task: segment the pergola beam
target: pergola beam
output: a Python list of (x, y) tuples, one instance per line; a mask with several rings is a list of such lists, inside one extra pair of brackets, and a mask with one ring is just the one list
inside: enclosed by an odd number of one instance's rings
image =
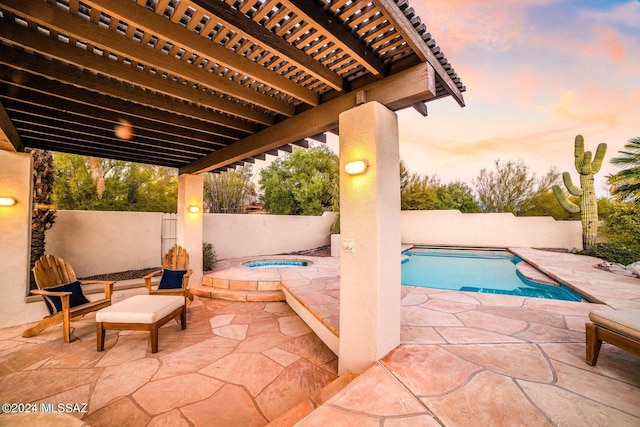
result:
[(0, 103), (0, 150), (11, 151), (15, 152), (25, 150), (21, 139), (14, 125), (8, 115), (2, 103)]
[(394, 0), (372, 0), (383, 12), (389, 21), (401, 35), (420, 59), (429, 63), (436, 71), (443, 83), (447, 91), (456, 101), (461, 107), (465, 106), (464, 100), (462, 94), (456, 85), (430, 49), (426, 45), (416, 30), (407, 19), (406, 17), (398, 7)]
[(217, 0), (192, 0), (191, 2), (197, 5), (212, 15), (223, 25), (245, 36), (256, 43), (267, 46), (273, 52), (278, 52), (278, 56), (286, 60), (314, 76), (337, 91), (342, 91), (344, 83), (342, 78), (327, 67), (312, 59), (302, 51), (293, 46), (282, 38), (254, 22), (247, 22), (246, 16), (225, 3), (225, 2)]
[(313, 106), (318, 105), (319, 101), (319, 96), (313, 92), (297, 84), (291, 80), (281, 75), (273, 73), (266, 68), (211, 41), (201, 35), (181, 26), (167, 26), (166, 19), (155, 13), (145, 7), (141, 7), (131, 2), (118, 2), (111, 0), (83, 0), (83, 3), (102, 10), (111, 17), (125, 22), (145, 32), (153, 35), (162, 34), (163, 41), (172, 43), (198, 55), (200, 60), (204, 58), (211, 60), (223, 67), (236, 71), (250, 78), (266, 84), (281, 92), (289, 95)]
[[(59, 8), (41, 1), (35, 2), (31, 0), (6, 0), (1, 7), (17, 15), (22, 16), (47, 28), (67, 35), (111, 53), (157, 69), (161, 75), (163, 70), (173, 76), (187, 80), (191, 86), (202, 86), (216, 92), (220, 92), (285, 116), (293, 116), (295, 107), (291, 104), (284, 102), (226, 78), (201, 68), (195, 67), (180, 59), (134, 41), (93, 23), (81, 19), (63, 11)], [(110, 66), (114, 61), (108, 61), (94, 53), (72, 47), (84, 56), (93, 55)], [(69, 44), (56, 41), (57, 49)], [(49, 52), (52, 57), (56, 52)], [(32, 50), (38, 46), (30, 46)]]
[(371, 73), (380, 77), (384, 77), (389, 73), (386, 65), (376, 57), (370, 53), (362, 42), (343, 26), (338, 23), (334, 17), (325, 13), (324, 10), (317, 7), (317, 3), (313, 0), (281, 0), (281, 3), (285, 5), (299, 15), (305, 16), (309, 20), (316, 23), (326, 31), (326, 36), (338, 47), (349, 53), (352, 57), (357, 58)]
[(27, 29), (20, 28), (15, 25), (0, 25), (0, 40), (82, 68), (156, 92), (188, 102), (192, 102), (212, 109), (241, 117), (245, 119), (268, 125), (273, 122), (273, 116), (254, 110), (247, 109), (238, 104), (183, 85), (176, 85), (163, 77), (155, 76), (140, 70), (133, 66), (128, 66), (113, 60), (109, 60), (63, 43), (54, 40), (49, 37), (31, 32)]
[[(221, 167), (249, 156), (277, 148), (304, 138), (311, 134), (316, 134), (333, 129), (337, 126), (340, 113), (354, 107), (358, 104), (356, 93), (352, 92), (341, 96), (272, 126), (198, 160), (187, 166), (180, 168), (180, 173), (188, 173), (197, 174)], [(408, 107), (419, 101), (424, 101), (435, 96), (435, 71), (429, 64), (420, 64), (379, 81), (363, 87), (360, 91), (364, 91), (367, 101), (377, 101), (393, 111)]]
[(39, 106), (49, 109), (51, 115), (57, 117), (63, 117), (67, 114), (71, 114), (81, 117), (92, 117), (117, 123), (120, 118), (125, 119), (139, 126), (168, 134), (177, 134), (197, 139), (212, 141), (218, 138), (223, 141), (231, 141), (245, 137), (247, 133), (224, 128), (189, 118), (171, 114), (123, 100), (103, 96), (99, 94), (71, 86), (40, 78), (29, 78), (23, 83), (11, 82), (0, 76), (0, 88), (15, 95), (1, 95), (7, 106), (11, 103), (31, 104), (30, 110)]
[[(17, 54), (15, 50), (0, 44), (0, 76), (5, 75), (15, 81), (24, 84), (27, 80), (37, 88), (45, 85), (36, 76), (52, 81), (67, 84), (111, 97), (119, 101), (124, 100), (129, 101), (137, 105), (150, 107), (155, 110), (146, 112), (146, 116), (153, 120), (156, 115), (162, 116), (160, 123), (180, 121), (174, 114), (202, 121), (201, 127), (206, 126), (209, 131), (235, 138), (257, 131), (257, 124), (233, 118), (211, 110), (206, 110), (193, 104), (179, 101), (159, 94), (123, 83), (119, 81), (64, 65), (56, 61), (47, 60), (41, 56), (29, 54), (23, 51), (21, 55)], [(56, 93), (60, 96), (73, 100), (74, 92), (59, 91), (59, 85), (45, 88), (47, 92)], [(119, 105), (120, 111), (127, 113), (133, 106)], [(199, 127), (196, 121), (185, 126), (186, 128)], [(11, 68), (23, 71), (19, 77)], [(82, 95), (78, 94), (81, 100)]]

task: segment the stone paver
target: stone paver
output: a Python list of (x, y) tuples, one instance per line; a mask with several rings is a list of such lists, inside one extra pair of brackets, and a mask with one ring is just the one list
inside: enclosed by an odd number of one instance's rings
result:
[[(161, 328), (159, 351), (151, 354), (148, 332), (115, 331), (108, 333), (104, 352), (96, 352), (95, 320), (90, 316), (72, 324), (76, 339), (68, 344), (63, 343), (61, 327), (50, 328), (33, 338), (25, 339), (20, 336), (26, 326), (0, 329), (0, 397), (2, 402), (71, 403), (88, 403), (88, 413), (72, 414), (93, 427), (121, 425), (132, 426), (263, 426), (336, 379), (337, 359), (284, 302), (250, 303), (201, 299), (196, 298), (188, 308), (187, 330), (182, 330), (177, 322), (170, 322)], [(20, 419), (10, 415), (0, 415), (0, 425), (19, 423)], [(262, 328), (268, 322), (272, 327)]]
[[(20, 336), (24, 326), (0, 329), (0, 400), (7, 402), (49, 402), (87, 400), (90, 412), (72, 416), (93, 426), (110, 425), (147, 426), (263, 426), (295, 407), (303, 417), (296, 426), (511, 426), (515, 425), (588, 426), (640, 426), (640, 358), (605, 343), (596, 367), (585, 364), (584, 326), (593, 304), (409, 287), (402, 287), (402, 344), (326, 401), (307, 400), (336, 378), (337, 358), (284, 302), (233, 302), (195, 298), (188, 311), (188, 328), (182, 331), (177, 323), (170, 322), (161, 329), (159, 353), (150, 353), (147, 333), (116, 331), (107, 335), (104, 353), (95, 352), (95, 325), (91, 316), (73, 324), (75, 341), (65, 345), (59, 328), (51, 328), (28, 340)], [(513, 250), (558, 281), (587, 292), (592, 299), (619, 309), (640, 304), (640, 279), (622, 278), (593, 268), (596, 259), (520, 248)], [(270, 272), (336, 335), (339, 328), (339, 260), (321, 257), (313, 269)], [(0, 415), (0, 426), (12, 422), (11, 416)], [(249, 280), (263, 280), (259, 272), (252, 272)], [(289, 422), (277, 426), (291, 425), (298, 417), (286, 418)]]
[[(594, 305), (587, 302), (575, 302), (409, 287), (402, 287), (402, 344), (377, 363), (383, 370), (367, 371), (319, 409), (306, 416), (297, 426), (333, 425), (396, 425), (493, 426), (538, 425), (563, 426), (640, 425), (640, 358), (605, 343), (597, 367), (585, 363), (584, 326)], [(640, 304), (640, 279), (623, 278), (594, 268), (600, 261), (593, 258), (522, 248), (513, 250), (559, 282), (583, 292), (595, 302), (604, 303), (618, 309)], [(386, 418), (397, 403), (372, 391), (375, 387), (363, 388), (356, 385), (366, 381), (380, 381), (379, 372), (407, 388), (414, 403), (423, 404), (427, 418), (417, 418), (415, 413), (394, 413), (393, 418)], [(326, 305), (314, 305), (328, 294), (327, 281), (298, 280), (291, 285), (284, 279), (284, 287), (304, 301), (315, 315), (327, 310)], [(331, 319), (339, 329), (339, 322), (335, 317)]]

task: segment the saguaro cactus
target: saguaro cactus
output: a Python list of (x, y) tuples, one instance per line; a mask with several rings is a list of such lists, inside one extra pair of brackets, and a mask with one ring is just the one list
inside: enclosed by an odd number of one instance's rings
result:
[(597, 203), (594, 186), (594, 176), (601, 168), (607, 146), (604, 142), (598, 145), (595, 156), (592, 161), (592, 154), (590, 151), (584, 152), (584, 139), (582, 135), (577, 135), (575, 139), (575, 147), (574, 151), (575, 163), (575, 167), (580, 176), (580, 188), (574, 185), (568, 172), (563, 173), (563, 181), (570, 194), (580, 197), (579, 206), (570, 201), (558, 185), (553, 185), (553, 190), (556, 197), (564, 209), (571, 213), (580, 213), (581, 215), (583, 248), (587, 249), (591, 248), (595, 243), (597, 235), (598, 225), (598, 220)]

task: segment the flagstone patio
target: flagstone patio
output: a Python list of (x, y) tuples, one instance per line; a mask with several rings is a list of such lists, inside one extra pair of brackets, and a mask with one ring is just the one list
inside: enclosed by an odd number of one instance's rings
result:
[[(72, 413), (79, 425), (178, 426), (261, 426), (265, 425), (332, 426), (482, 426), (544, 425), (559, 426), (640, 425), (640, 358), (604, 343), (597, 366), (585, 364), (584, 323), (593, 304), (409, 287), (402, 287), (402, 344), (335, 394), (330, 383), (336, 379), (337, 358), (284, 302), (235, 302), (198, 298), (189, 306), (187, 330), (172, 321), (161, 329), (158, 354), (150, 351), (148, 333), (118, 331), (108, 332), (104, 352), (96, 352), (95, 327), (92, 315), (73, 323), (75, 342), (64, 344), (60, 328), (50, 328), (34, 338), (24, 339), (20, 336), (24, 326), (0, 329), (0, 397), (3, 402), (28, 403), (88, 403), (88, 413)], [(590, 295), (617, 308), (640, 304), (640, 279), (625, 278), (595, 269), (591, 258), (526, 249), (515, 250), (556, 279), (586, 289)], [(336, 278), (324, 277), (325, 267), (305, 277), (288, 268), (282, 283), (305, 291), (298, 294), (308, 307), (321, 307), (338, 334), (340, 325), (331, 307), (339, 295)], [(0, 415), (0, 425), (36, 425), (42, 414)], [(66, 420), (53, 424), (48, 418), (42, 425), (69, 425)], [(335, 263), (339, 260), (328, 258), (317, 264)]]

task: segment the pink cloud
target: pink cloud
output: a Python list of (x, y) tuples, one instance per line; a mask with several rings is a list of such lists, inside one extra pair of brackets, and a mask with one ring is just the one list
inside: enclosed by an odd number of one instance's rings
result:
[(630, 105), (637, 105), (638, 91), (629, 92), (624, 88), (619, 90), (609, 87), (605, 88), (594, 84), (585, 84), (577, 91), (562, 89), (553, 105), (548, 109), (541, 108), (542, 112), (550, 113), (561, 119), (566, 119), (579, 126), (601, 127), (605, 129), (613, 129), (620, 126), (625, 126), (637, 121), (637, 111), (628, 109)]
[(593, 28), (590, 33), (584, 34), (582, 38), (578, 39), (573, 38), (570, 42), (561, 44), (567, 52), (579, 52), (581, 57), (587, 59), (599, 57), (603, 57), (607, 60), (612, 60), (616, 62), (624, 62), (627, 58), (626, 52), (630, 49), (633, 44), (633, 40), (623, 36), (615, 29), (600, 25)]
[(484, 48), (501, 49), (507, 48), (515, 42), (521, 32), (525, 22), (524, 7), (529, 4), (541, 2), (535, 0), (514, 2), (505, 2), (501, 0), (480, 0), (471, 2), (464, 0), (455, 0), (437, 1), (415, 0), (410, 2), (429, 29), (433, 29), (436, 41), (443, 49), (448, 57), (455, 58), (457, 51), (464, 47), (480, 46)]
[(609, 39), (611, 40), (607, 40), (608, 49), (610, 57), (615, 60), (619, 61), (625, 59), (626, 53), (624, 47), (618, 40), (614, 39)]

